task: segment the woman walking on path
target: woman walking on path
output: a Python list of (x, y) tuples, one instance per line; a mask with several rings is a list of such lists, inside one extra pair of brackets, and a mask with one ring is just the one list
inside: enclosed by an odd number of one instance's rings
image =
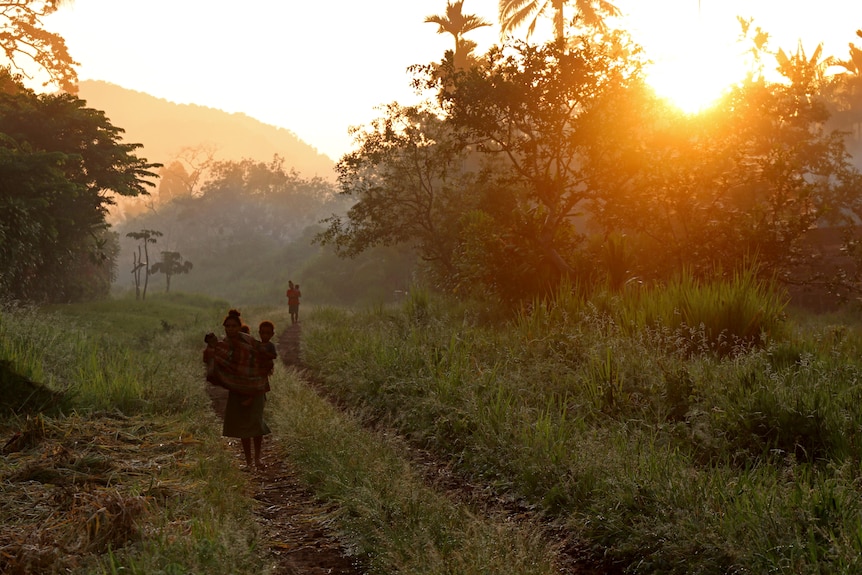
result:
[(289, 281), (289, 287), (286, 293), (288, 300), (289, 311), (292, 324), (296, 324), (298, 321), (298, 315), (301, 293), (298, 284), (295, 284), (291, 281)]
[[(263, 418), (263, 411), (266, 399), (265, 394), (260, 392), (268, 382), (268, 373), (262, 373), (262, 368), (265, 364), (260, 343), (248, 334), (241, 332), (242, 322), (240, 311), (231, 309), (223, 322), (226, 337), (215, 344), (214, 357), (216, 376), (211, 382), (227, 388), (229, 392), (224, 416), (222, 436), (240, 438), (247, 466), (263, 467), (261, 456), (263, 436), (271, 433)], [(254, 457), (252, 460), (252, 443), (254, 447)]]

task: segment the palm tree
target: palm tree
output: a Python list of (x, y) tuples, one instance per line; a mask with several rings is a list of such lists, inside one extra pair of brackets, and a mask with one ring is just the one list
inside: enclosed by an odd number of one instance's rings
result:
[[(148, 285), (149, 271), (149, 263), (148, 244), (154, 244), (158, 242), (157, 238), (162, 237), (163, 233), (157, 230), (143, 229), (138, 232), (129, 232), (125, 236), (142, 242), (138, 245), (137, 254), (133, 253), (133, 266), (132, 273), (135, 281), (136, 293), (136, 300), (141, 296), (140, 287), (140, 278), (142, 271), (144, 274), (143, 293), (141, 299), (145, 300)], [(143, 256), (141, 253), (141, 247), (143, 247)]]
[(425, 18), (424, 23), (434, 23), (439, 25), (438, 34), (449, 33), (453, 35), (455, 42), (455, 48), (453, 53), (455, 68), (465, 68), (472, 52), (476, 46), (475, 42), (463, 38), (464, 34), (481, 27), (490, 26), (492, 24), (473, 14), (466, 14), (462, 12), (464, 0), (458, 0), (454, 2), (447, 2), (445, 15), (432, 15)]
[(539, 17), (553, 11), (554, 30), (556, 39), (563, 39), (565, 35), (564, 26), (565, 21), (563, 11), (564, 5), (568, 3), (574, 4), (585, 25), (602, 31), (606, 29), (604, 21), (605, 15), (616, 16), (620, 14), (619, 9), (607, 0), (499, 0), (499, 14), (501, 25), (501, 34), (504, 35), (520, 26), (532, 15), (533, 18), (528, 27), (527, 38), (533, 33)]
[[(844, 68), (847, 73), (858, 77), (862, 75), (862, 49), (851, 42), (849, 45), (849, 50), (850, 52), (848, 60), (839, 60), (835, 62), (835, 64)], [(857, 30), (856, 35), (862, 39), (862, 30)]]
[(829, 56), (824, 57), (823, 44), (818, 44), (810, 58), (807, 56), (800, 40), (795, 53), (786, 53), (781, 47), (776, 54), (777, 71), (786, 78), (794, 82), (801, 82), (806, 86), (822, 87), (826, 80), (828, 67), (839, 64), (836, 58)]

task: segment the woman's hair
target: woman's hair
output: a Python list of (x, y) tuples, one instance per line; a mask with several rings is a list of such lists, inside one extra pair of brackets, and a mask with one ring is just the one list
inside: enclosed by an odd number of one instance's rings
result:
[(239, 311), (235, 309), (231, 309), (226, 316), (223, 321), (223, 326), (227, 324), (229, 320), (234, 320), (242, 326), (243, 322), (242, 323), (241, 315)]
[(266, 327), (267, 327), (271, 328), (274, 332), (274, 326), (273, 322), (268, 320), (263, 320), (259, 325), (259, 329)]

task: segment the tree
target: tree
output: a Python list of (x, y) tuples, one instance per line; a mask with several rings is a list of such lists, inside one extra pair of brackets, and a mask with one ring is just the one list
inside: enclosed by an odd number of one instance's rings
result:
[(679, 114), (642, 87), (640, 92), (627, 92), (597, 108), (587, 129), (595, 135), (586, 160), (589, 187), (595, 192), (590, 201), (591, 220), (603, 233), (623, 235), (640, 277), (662, 280), (683, 270), (706, 278), (717, 273), (731, 273), (755, 259), (761, 272), (793, 284), (823, 280), (799, 275), (800, 265), (817, 256), (803, 240), (816, 226), (840, 224), (852, 232), (854, 214), (859, 214), (860, 176), (850, 163), (841, 134), (827, 128), (828, 112), (820, 95), (823, 79), (819, 50), (809, 59), (801, 50), (795, 56), (778, 56), (776, 62), (787, 81), (771, 82), (756, 73), (734, 88), (713, 108), (695, 116)]
[[(122, 130), (112, 125), (102, 112), (85, 107), (85, 102), (70, 94), (38, 95), (27, 89), (5, 69), (0, 69), (0, 193), (0, 249), (11, 256), (0, 261), (0, 289), (12, 297), (40, 301), (67, 301), (81, 290), (71, 287), (78, 282), (75, 268), (69, 265), (84, 253), (101, 260), (99, 240), (108, 227), (105, 218), (116, 195), (131, 197), (147, 193), (148, 179), (155, 176), (151, 169), (158, 166), (136, 156), (135, 152), (141, 145), (122, 143)], [(107, 257), (103, 264), (111, 268), (116, 263)]]
[[(158, 192), (159, 204), (166, 204), (175, 198), (188, 197), (200, 195), (202, 185), (215, 161), (216, 147), (212, 145), (200, 145), (198, 146), (182, 148), (176, 158), (160, 171), (160, 178)], [(155, 209), (155, 204), (150, 208)]]
[[(274, 304), (282, 300), (289, 273), (298, 274), (297, 262), (304, 261), (321, 250), (309, 244), (313, 232), (306, 230), (333, 212), (342, 214), (348, 206), (337, 196), (334, 183), (318, 177), (305, 178), (286, 167), (284, 158), (274, 157), (272, 161), (262, 162), (251, 160), (214, 162), (207, 167), (193, 196), (183, 195), (159, 206), (156, 211), (147, 211), (131, 217), (118, 226), (122, 234), (144, 230), (159, 230), (165, 234), (159, 241), (160, 248), (180, 251), (185, 259), (194, 262), (194, 273), (183, 279), (183, 288), (228, 299), (247, 298)], [(137, 242), (124, 237), (123, 258), (130, 258), (138, 247)], [(148, 267), (159, 259), (158, 253)], [(228, 283), (226, 277), (235, 278)]]
[(520, 194), (521, 219), (512, 231), (526, 255), (532, 258), (537, 269), (551, 266), (559, 276), (577, 274), (576, 254), (582, 241), (576, 223), (593, 192), (588, 185), (584, 159), (594, 134), (586, 129), (591, 113), (607, 96), (623, 89), (637, 73), (637, 63), (624, 60), (614, 38), (607, 43), (585, 42), (571, 49), (559, 41), (540, 46), (517, 42), (509, 46), (492, 48), (484, 65), (452, 76), (451, 86), (439, 92), (449, 122), (467, 136), (469, 144), (484, 154), (500, 157), (506, 171), (498, 173), (500, 184)]
[(78, 65), (70, 55), (63, 38), (44, 29), (42, 19), (58, 10), (62, 6), (71, 0), (0, 0), (0, 51), (5, 54), (6, 60), (17, 70), (26, 76), (26, 65), (20, 60), (27, 60), (33, 62), (47, 74), (48, 78), (44, 85), (54, 84), (61, 89), (71, 93), (76, 93), (77, 75), (74, 67)]
[(450, 33), (454, 38), (455, 45), (453, 53), (453, 60), (456, 68), (463, 68), (467, 66), (470, 60), (472, 53), (476, 46), (475, 42), (468, 40), (463, 37), (466, 33), (482, 27), (492, 25), (478, 16), (471, 14), (467, 15), (463, 14), (463, 6), (464, 0), (456, 0), (454, 3), (447, 1), (446, 11), (445, 15), (433, 15), (425, 17), (425, 23), (433, 23), (438, 24), (438, 33)]
[(178, 274), (184, 274), (188, 273), (192, 270), (193, 266), (192, 262), (188, 261), (184, 261), (180, 253), (171, 251), (161, 251), (162, 258), (162, 262), (156, 262), (149, 270), (149, 274), (163, 273), (166, 277), (166, 293), (170, 292), (171, 276)]
[[(159, 237), (163, 236), (162, 232), (156, 230), (144, 229), (137, 232), (129, 232), (125, 236), (139, 241), (137, 248), (137, 253), (133, 252), (133, 267), (131, 271), (135, 282), (136, 300), (139, 299), (145, 300), (150, 272), (148, 249), (148, 245), (157, 243)], [(144, 276), (143, 285), (143, 290), (141, 290), (141, 276), (142, 272)]]
[[(855, 148), (857, 153), (862, 145), (862, 49), (851, 42), (849, 46), (849, 54), (847, 60), (836, 60), (834, 64), (844, 69), (843, 73), (835, 74), (831, 80), (826, 91), (827, 99), (827, 104), (830, 108), (832, 125), (847, 131), (850, 138), (849, 144)], [(862, 30), (857, 30), (856, 35), (862, 39)]]
[(434, 265), (440, 277), (452, 276), (455, 270), (453, 256), (458, 236), (457, 221), (470, 206), (470, 197), (464, 191), (476, 177), (464, 159), (462, 146), (449, 125), (425, 107), (407, 107), (391, 104), (386, 109), (386, 115), (376, 120), (365, 130), (355, 130), (354, 135), (359, 145), (357, 150), (346, 155), (336, 164), (341, 194), (356, 200), (345, 217), (333, 216), (323, 221), (329, 226), (315, 238), (317, 242), (334, 245), (341, 255), (353, 257), (374, 246), (389, 246), (404, 243), (414, 245), (423, 258)]
[[(534, 16), (527, 29), (528, 38), (534, 33), (538, 18), (552, 11), (555, 37), (558, 41), (565, 38), (564, 6), (572, 0), (499, 0), (499, 16), (501, 24), (501, 34), (504, 36), (527, 21), (529, 17)], [(603, 31), (605, 30), (604, 15), (618, 16), (620, 12), (618, 8), (606, 0), (573, 0), (576, 10), (585, 25)]]
[(388, 106), (386, 116), (358, 134), (359, 147), (338, 163), (341, 192), (357, 200), (345, 217), (328, 219), (329, 228), (317, 239), (335, 245), (343, 255), (353, 256), (373, 246), (405, 243), (415, 246), (420, 255), (435, 266), (445, 288), (496, 294), (509, 302), (547, 291), (563, 276), (589, 274), (589, 266), (583, 264), (579, 218), (590, 196), (582, 161), (591, 135), (582, 129), (585, 115), (609, 92), (621, 88), (637, 66), (626, 62), (614, 43), (598, 45), (586, 42), (571, 50), (560, 41), (537, 47), (521, 42), (491, 49), (479, 66), (458, 70), (451, 59), (415, 69), (417, 89), (437, 89), (438, 102), (415, 107)]

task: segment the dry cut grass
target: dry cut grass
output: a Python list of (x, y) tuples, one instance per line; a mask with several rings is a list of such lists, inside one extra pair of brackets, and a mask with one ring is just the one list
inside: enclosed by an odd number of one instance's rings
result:
[[(112, 414), (99, 414), (85, 418), (75, 415), (59, 419), (31, 416), (19, 421), (16, 428), (8, 420), (0, 430), (4, 444), (0, 470), (0, 572), (9, 574), (77, 572), (99, 555), (120, 549), (145, 537), (148, 523), (164, 501), (181, 496), (187, 487), (173, 477), (176, 468), (188, 466), (189, 448), (197, 442), (192, 436), (175, 434), (176, 427), (141, 418)], [(174, 527), (176, 537), (189, 528), (180, 521)]]

